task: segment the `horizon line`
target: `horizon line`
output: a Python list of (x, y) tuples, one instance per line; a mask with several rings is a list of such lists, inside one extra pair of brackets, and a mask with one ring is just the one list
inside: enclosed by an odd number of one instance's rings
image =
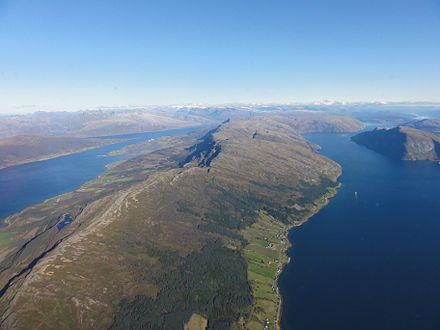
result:
[[(195, 103), (187, 102), (189, 103), (150, 104), (116, 105), (105, 105), (90, 107), (84, 107), (73, 109), (63, 109), (60, 107), (47, 108), (41, 107), (43, 109), (27, 112), (8, 112), (0, 113), (1, 116), (14, 115), (29, 115), (41, 112), (49, 113), (56, 112), (73, 112), (102, 111), (121, 110), (152, 109), (158, 107), (180, 108), (199, 107), (229, 107), (234, 106), (238, 107), (263, 106), (344, 106), (368, 104), (383, 105), (391, 105), (395, 104), (408, 105), (440, 105), (440, 101), (431, 101), (429, 100), (417, 101), (346, 101), (323, 100), (319, 101), (297, 102), (237, 102), (215, 103)], [(36, 108), (40, 108), (39, 106), (29, 105), (14, 106), (17, 109)]]

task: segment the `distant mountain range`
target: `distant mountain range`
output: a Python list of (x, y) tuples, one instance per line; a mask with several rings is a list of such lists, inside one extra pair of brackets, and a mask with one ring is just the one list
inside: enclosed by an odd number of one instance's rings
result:
[[(41, 160), (52, 158), (85, 150), (98, 147), (107, 144), (113, 143), (115, 139), (84, 138), (73, 136), (46, 136), (26, 134), (5, 138), (0, 141), (0, 168)], [(284, 122), (299, 133), (322, 132), (354, 132), (363, 129), (363, 124), (357, 120), (349, 117), (333, 116), (315, 116), (313, 117), (278, 117)], [(92, 124), (88, 123), (85, 128), (81, 129), (77, 133), (84, 132), (93, 125), (93, 129), (94, 135), (98, 132), (110, 134), (116, 134), (132, 130), (136, 131), (141, 130), (142, 124), (129, 124), (125, 125), (117, 121), (117, 117), (110, 120), (93, 120)]]
[(84, 137), (90, 137), (137, 133), (169, 129), (180, 128), (197, 124), (196, 122), (167, 117), (143, 111), (91, 111), (69, 112), (38, 112), (31, 115), (26, 115), (6, 116), (0, 117), (0, 138), (26, 134), (41, 135), (47, 136), (52, 135), (66, 135)]
[(401, 125), (408, 122), (424, 117), (440, 117), (440, 105), (428, 103), (357, 103), (347, 104), (335, 102), (325, 102), (318, 104), (273, 104), (269, 105), (257, 104), (226, 105), (220, 106), (159, 106), (155, 107), (97, 110), (70, 112), (38, 112), (27, 115), (18, 115), (0, 116), (0, 139), (16, 135), (30, 134), (47, 136), (52, 135), (64, 135), (84, 137), (89, 137), (135, 133), (171, 129), (210, 123), (219, 123), (232, 118), (246, 118), (273, 115), (293, 117), (328, 116), (334, 116), (353, 117), (363, 122)]
[(404, 126), (406, 126), (418, 129), (440, 135), (440, 118), (427, 118), (429, 119), (418, 120), (414, 120), (404, 124)]

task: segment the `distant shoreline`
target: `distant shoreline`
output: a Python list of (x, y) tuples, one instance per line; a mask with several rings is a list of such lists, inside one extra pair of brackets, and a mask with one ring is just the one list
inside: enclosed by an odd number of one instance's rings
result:
[(42, 156), (15, 162), (10, 164), (11, 165), (6, 165), (0, 166), (0, 170), (13, 167), (16, 166), (48, 160), (60, 157), (74, 154), (89, 150), (91, 150), (110, 145), (115, 144), (122, 141), (110, 141), (107, 143), (105, 143), (90, 147), (78, 149), (78, 150), (71, 151), (53, 154), (46, 155)]
[(52, 154), (47, 154), (40, 157), (31, 158), (19, 161), (13, 162), (7, 165), (0, 165), (0, 170), (26, 164), (48, 160), (60, 157), (74, 154), (79, 153), (85, 151), (91, 150), (110, 145), (125, 141), (131, 139), (127, 137), (125, 138), (121, 136), (127, 135), (138, 134), (145, 134), (150, 133), (167, 131), (176, 129), (177, 130), (186, 128), (196, 127), (200, 125), (190, 125), (176, 128), (170, 128), (154, 130), (142, 132), (126, 133), (122, 134), (97, 136), (98, 137), (90, 137), (68, 136), (71, 137), (88, 139), (99, 139), (103, 141), (98, 145), (80, 149)]

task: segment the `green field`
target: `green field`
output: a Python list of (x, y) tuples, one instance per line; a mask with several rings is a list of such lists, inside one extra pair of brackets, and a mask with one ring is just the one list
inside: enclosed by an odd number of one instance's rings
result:
[(0, 232), (0, 249), (3, 248), (7, 248), (13, 240), (15, 236), (15, 233), (13, 232)]
[[(246, 325), (248, 329), (254, 330), (261, 329), (276, 329), (276, 325), (280, 303), (280, 299), (277, 289), (277, 281), (278, 275), (284, 264), (288, 262), (288, 258), (286, 254), (286, 250), (289, 244), (287, 237), (287, 233), (290, 227), (267, 213), (260, 211), (257, 221), (251, 226), (242, 231), (243, 236), (249, 243), (244, 250), (244, 255), (248, 265), (248, 279), (252, 288), (253, 302), (252, 309), (248, 321)], [(329, 199), (337, 193), (337, 187), (328, 187), (320, 194), (316, 194), (315, 198), (312, 203), (303, 205), (306, 208), (303, 216), (303, 221), (305, 221), (322, 207), (327, 204)]]
[(288, 243), (286, 236), (288, 226), (278, 221), (266, 213), (260, 212), (257, 222), (243, 231), (244, 238), (249, 242), (244, 251), (245, 257), (248, 263), (248, 278), (252, 288), (252, 292), (254, 300), (250, 317), (246, 326), (250, 329), (263, 329), (265, 325), (270, 329), (275, 329), (275, 325), (279, 303), (279, 298), (277, 292), (277, 274), (280, 270), (283, 264), (287, 262), (287, 257), (285, 253)]

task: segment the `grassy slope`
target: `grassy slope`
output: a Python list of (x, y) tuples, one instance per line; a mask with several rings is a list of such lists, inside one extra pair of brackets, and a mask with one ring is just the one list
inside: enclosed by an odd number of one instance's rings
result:
[(247, 325), (248, 329), (261, 329), (266, 326), (270, 329), (274, 329), (277, 321), (277, 311), (279, 307), (279, 297), (277, 293), (276, 282), (277, 275), (283, 264), (287, 262), (287, 257), (285, 253), (287, 246), (286, 232), (289, 227), (270, 216), (262, 212), (259, 216), (256, 223), (244, 230), (243, 235), (250, 243), (244, 248), (245, 257), (248, 263), (248, 279), (252, 288), (254, 300), (253, 305)]
[[(59, 242), (25, 277), (19, 277), (0, 300), (1, 326), (23, 328), (40, 326), (46, 328), (124, 328), (167, 329), (182, 328), (195, 313), (207, 320), (209, 329), (243, 328), (252, 321), (261, 322), (276, 310), (276, 294), (268, 288), (285, 257), (281, 252), (286, 247), (277, 243), (279, 232), (307, 217), (310, 211), (320, 206), (313, 203), (320, 199), (340, 173), (338, 165), (314, 152), (311, 146), (279, 118), (257, 118), (250, 120), (240, 120), (224, 124), (194, 148), (183, 149), (191, 144), (189, 140), (177, 147), (165, 147), (114, 166), (102, 177), (79, 190), (31, 208), (9, 218), (9, 227), (0, 231), (4, 233), (14, 232), (17, 238), (0, 252), (6, 255), (0, 262), (0, 285), (41, 253)], [(55, 225), (63, 214), (68, 212), (74, 216), (74, 222), (58, 233)], [(266, 249), (258, 234), (263, 228), (271, 234), (276, 248)], [(20, 250), (20, 246), (33, 237), (33, 241)]]
[(294, 226), (299, 226), (329, 202), (327, 201), (337, 193), (335, 186), (325, 180), (311, 189), (318, 188), (316, 192), (311, 193), (311, 191), (302, 198), (307, 198), (307, 202), (303, 204), (304, 208), (302, 212), (292, 217), (290, 222), (286, 224), (279, 221), (265, 212), (260, 212), (256, 222), (251, 226), (243, 230), (243, 235), (249, 243), (244, 249), (245, 257), (248, 263), (248, 278), (253, 291), (254, 298), (251, 311), (246, 325), (248, 329), (255, 330), (264, 328), (269, 329), (276, 329), (279, 323), (280, 311), (280, 297), (277, 286), (278, 277), (281, 272), (283, 267), (288, 261), (286, 251), (289, 246), (288, 235), (288, 231)]

